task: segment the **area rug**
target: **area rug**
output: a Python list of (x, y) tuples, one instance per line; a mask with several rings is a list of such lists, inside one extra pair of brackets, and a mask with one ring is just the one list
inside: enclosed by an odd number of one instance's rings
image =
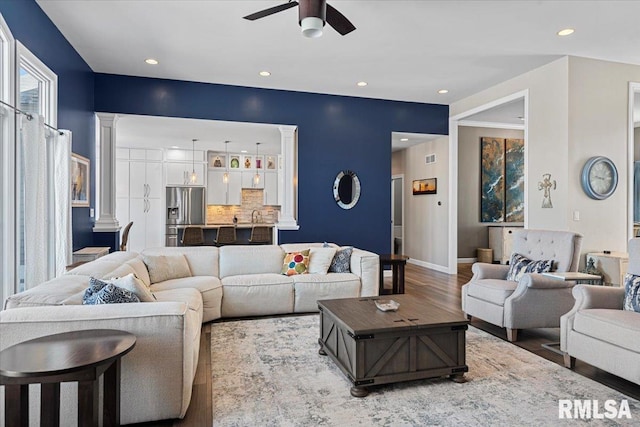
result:
[[(467, 332), (467, 382), (460, 384), (441, 378), (372, 387), (366, 398), (353, 398), (349, 392), (351, 384), (329, 358), (318, 354), (319, 315), (216, 323), (211, 325), (213, 409), (213, 426), (222, 426), (531, 426), (580, 425), (637, 425), (640, 421), (640, 402), (513, 345), (472, 327)], [(606, 400), (615, 400), (619, 408), (622, 400), (627, 400), (632, 419), (559, 419), (559, 399), (599, 400), (601, 409)]]

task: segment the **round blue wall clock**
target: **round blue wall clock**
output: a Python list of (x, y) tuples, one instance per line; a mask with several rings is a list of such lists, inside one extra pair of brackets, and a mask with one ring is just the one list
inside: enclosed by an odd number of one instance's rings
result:
[(597, 200), (602, 200), (611, 196), (615, 191), (618, 181), (618, 173), (614, 163), (609, 158), (602, 156), (596, 156), (587, 160), (582, 170), (581, 181), (583, 189), (590, 198)]

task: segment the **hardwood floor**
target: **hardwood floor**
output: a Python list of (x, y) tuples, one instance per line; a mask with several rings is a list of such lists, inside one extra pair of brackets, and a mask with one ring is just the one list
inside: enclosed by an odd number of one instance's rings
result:
[[(457, 275), (450, 275), (407, 263), (405, 275), (405, 289), (406, 293), (454, 312), (461, 312), (461, 288), (472, 276), (470, 264), (460, 264)], [(211, 324), (204, 324), (202, 329), (200, 354), (190, 406), (184, 420), (170, 420), (163, 422), (136, 424), (140, 426), (201, 427), (214, 425), (213, 421), (212, 406), (210, 343)], [(544, 348), (541, 344), (560, 341), (560, 329), (536, 329), (519, 331), (517, 345), (522, 348), (559, 365), (563, 366), (562, 356)], [(627, 381), (577, 360), (574, 371), (610, 387), (636, 399), (640, 399), (640, 386)], [(476, 319), (472, 319), (472, 325), (506, 341), (506, 330)], [(385, 286), (391, 288), (390, 278), (386, 277)]]

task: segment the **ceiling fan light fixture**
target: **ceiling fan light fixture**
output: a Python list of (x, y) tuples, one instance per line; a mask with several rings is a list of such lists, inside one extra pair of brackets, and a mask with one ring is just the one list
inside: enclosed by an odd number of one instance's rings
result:
[(315, 17), (305, 17), (300, 23), (303, 35), (308, 38), (317, 38), (322, 36), (324, 23), (322, 19)]

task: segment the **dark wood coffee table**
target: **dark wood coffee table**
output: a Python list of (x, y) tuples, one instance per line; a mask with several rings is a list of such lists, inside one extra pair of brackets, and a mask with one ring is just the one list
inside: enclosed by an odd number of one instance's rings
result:
[(123, 356), (133, 349), (137, 338), (130, 333), (114, 330), (85, 330), (46, 336), (16, 344), (0, 351), (0, 385), (5, 385), (5, 421), (8, 426), (29, 426), (29, 419), (29, 384), (41, 383), (40, 426), (60, 426), (60, 382), (78, 381), (78, 426), (98, 426), (99, 416), (99, 377), (104, 373), (103, 426), (120, 426), (120, 363)]
[(317, 301), (320, 312), (320, 354), (329, 356), (352, 382), (351, 395), (362, 398), (368, 394), (367, 386), (443, 376), (447, 376), (457, 382), (464, 382), (464, 373), (469, 370), (465, 362), (465, 333), (469, 322), (462, 313), (452, 313), (408, 295), (394, 295), (390, 298), (401, 304), (397, 312), (383, 312), (376, 307), (375, 302), (379, 297), (324, 300)]

